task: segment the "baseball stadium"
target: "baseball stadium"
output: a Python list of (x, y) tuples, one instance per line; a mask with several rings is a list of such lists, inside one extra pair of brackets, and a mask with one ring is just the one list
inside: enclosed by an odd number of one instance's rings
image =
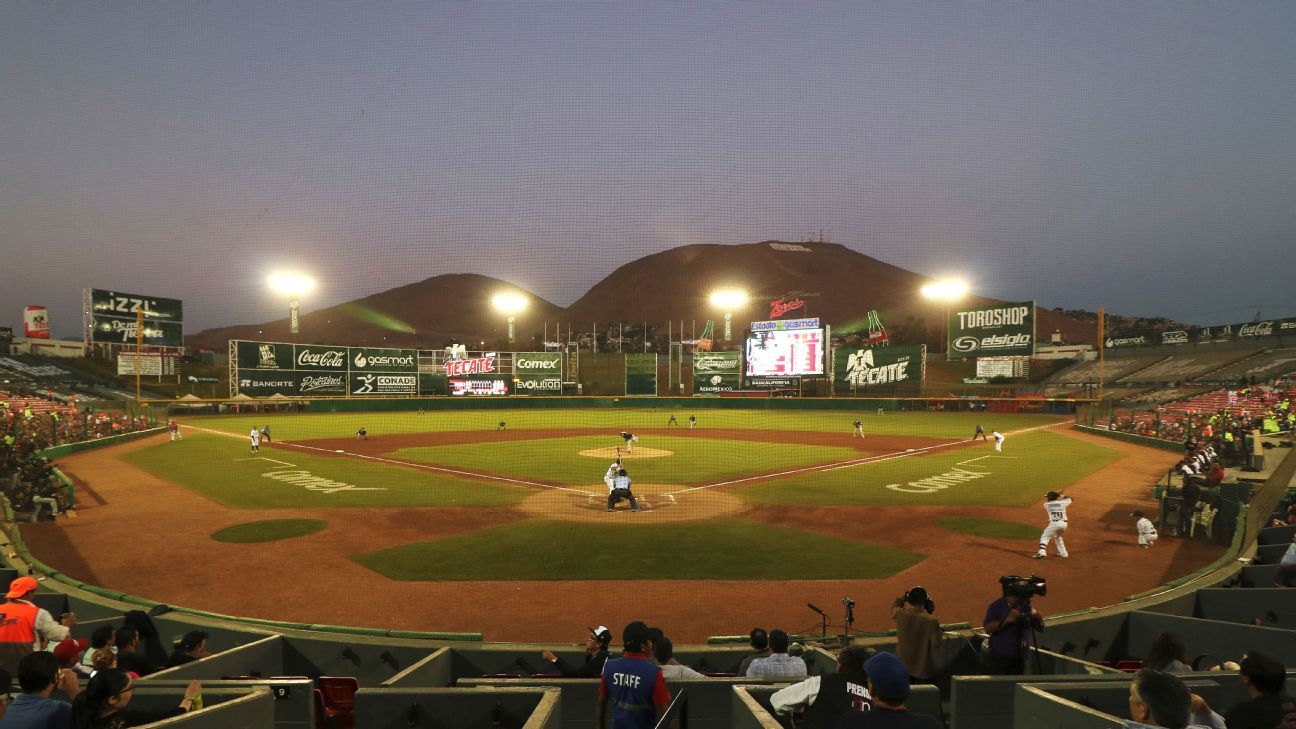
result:
[[(0, 8), (0, 26), (25, 29), (1, 47), (4, 147), (12, 164), (0, 265), (0, 584), (7, 586), (0, 624), (0, 727), (232, 729), (999, 729), (1275, 729), (1296, 719), (1286, 680), (1296, 668), (1296, 312), (1282, 274), (1290, 231), (1290, 153), (1265, 134), (1289, 127), (1236, 77), (1234, 98), (1187, 110), (1187, 80), (1226, 71), (1201, 65), (1203, 43), (1279, 88), (1289, 44), (1264, 41), (1293, 15), (1262, 3), (1228, 18), (1130, 8), (1126, 16), (1043, 8), (1049, 30), (990, 7), (955, 24), (874, 6), (717, 13), (715, 8), (513, 6), (509, 21), (475, 7), (324, 8), (289, 19), (281, 6), (85, 8)], [(850, 61), (781, 50), (788, 33), (866, 38), (873, 22), (886, 31)], [(1100, 82), (1038, 71), (1064, 59), (1115, 58), (1156, 36), (1171, 65), (1143, 57), (1093, 71)], [(1177, 153), (1254, 118), (1268, 121), (1189, 164)], [(815, 122), (768, 115), (822, 99), (829, 113)], [(1034, 37), (1008, 65), (1014, 89), (1001, 88), (1001, 51)], [(1243, 167), (1271, 185), (1258, 192), (1231, 175)], [(1103, 40), (1125, 24), (1143, 36)]]

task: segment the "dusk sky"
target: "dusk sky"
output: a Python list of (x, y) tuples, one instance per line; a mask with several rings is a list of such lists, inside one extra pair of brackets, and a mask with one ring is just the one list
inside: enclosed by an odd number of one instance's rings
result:
[(810, 233), (924, 274), (961, 273), (984, 295), (1214, 324), (1296, 314), (1296, 2), (1033, 2), (1029, 3), (557, 2), (10, 2), (0, 3), (0, 324), (19, 328), (25, 304), (49, 306), (55, 336), (79, 336), (81, 288), (96, 287), (184, 299), (187, 330), (282, 318), (287, 306), (264, 285), (270, 271), (286, 266), (313, 272), (323, 288), (303, 304), (311, 310), (444, 273), (474, 272), (505, 279), (565, 306), (622, 263), (680, 244), (804, 240)]

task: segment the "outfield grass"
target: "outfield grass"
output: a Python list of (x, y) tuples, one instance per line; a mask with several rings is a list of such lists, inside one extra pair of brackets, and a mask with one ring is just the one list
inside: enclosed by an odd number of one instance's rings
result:
[[(777, 444), (683, 436), (645, 436), (637, 446), (669, 451), (672, 455), (652, 458), (626, 459), (623, 464), (636, 482), (674, 484), (718, 481), (741, 476), (812, 464), (839, 462), (864, 455), (850, 448), (794, 444)], [(389, 455), (401, 459), (510, 475), (566, 484), (599, 484), (611, 460), (578, 455), (583, 450), (606, 448), (621, 445), (622, 441), (615, 437), (586, 436), (401, 449)]]
[(327, 528), (327, 522), (321, 520), (305, 519), (281, 519), (277, 520), (264, 520), (234, 525), (220, 530), (212, 534), (212, 540), (230, 543), (260, 543), (288, 539), (312, 534)]
[[(1007, 439), (1002, 453), (996, 454), (989, 445), (979, 442), (968, 448), (941, 448), (922, 453), (843, 468), (778, 479), (737, 488), (734, 493), (750, 503), (838, 505), (855, 504), (1024, 506), (1041, 500), (1048, 490), (1059, 490), (1121, 457), (1112, 449), (1045, 431), (1035, 431)], [(942, 479), (945, 474), (963, 475)], [(936, 481), (922, 481), (935, 477)]]
[(508, 580), (598, 580), (627, 578), (627, 555), (633, 555), (633, 573), (654, 579), (743, 580), (810, 579), (880, 579), (920, 562), (924, 555), (890, 547), (834, 538), (824, 535), (741, 520), (708, 523), (704, 529), (692, 523), (637, 526), (631, 524), (581, 525), (549, 520), (530, 520), (438, 540), (399, 546), (352, 557), (355, 562), (395, 580), (410, 581)]
[[(245, 440), (199, 433), (187, 435), (181, 442), (165, 442), (127, 454), (125, 459), (150, 473), (179, 484), (227, 507), (245, 509), (434, 506), (475, 507), (509, 505), (519, 502), (530, 493), (523, 488), (500, 483), (462, 480), (453, 476), (349, 458), (329, 458), (281, 448), (263, 448), (259, 454), (251, 454)], [(312, 476), (324, 481), (309, 481)]]
[(1033, 538), (1041, 532), (1039, 528), (1017, 522), (971, 517), (945, 517), (937, 520), (938, 526), (948, 530), (972, 536), (1016, 540)]
[(579, 428), (606, 429), (611, 436), (622, 430), (635, 432), (650, 428), (664, 428), (672, 411), (677, 416), (681, 430), (687, 430), (687, 416), (697, 415), (699, 436), (709, 429), (787, 430), (850, 434), (852, 420), (861, 419), (866, 433), (963, 439), (971, 437), (978, 422), (988, 430), (1014, 431), (1058, 421), (1060, 416), (1025, 414), (955, 413), (914, 413), (890, 412), (878, 417), (875, 410), (803, 411), (651, 409), (647, 408), (585, 409), (556, 407), (552, 409), (439, 411), (319, 414), (284, 414), (266, 413), (232, 416), (184, 418), (181, 423), (245, 436), (252, 426), (270, 425), (275, 439), (294, 441), (352, 436), (361, 425), (372, 435), (484, 430), (494, 432), (500, 419), (506, 421), (510, 430), (545, 430)]

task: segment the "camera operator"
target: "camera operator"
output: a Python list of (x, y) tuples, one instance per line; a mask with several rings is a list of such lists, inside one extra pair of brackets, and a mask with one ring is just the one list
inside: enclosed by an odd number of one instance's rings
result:
[(929, 683), (936, 674), (936, 653), (941, 640), (941, 627), (938, 619), (934, 617), (934, 603), (924, 588), (917, 585), (896, 599), (891, 610), (891, 616), (896, 625), (897, 655), (908, 668), (912, 682)]
[(1042, 614), (1031, 606), (1030, 602), (1032, 594), (1044, 595), (1044, 586), (1042, 578), (1005, 577), (1000, 579), (1003, 596), (989, 605), (984, 621), (984, 629), (990, 635), (985, 655), (987, 672), (996, 675), (1019, 675), (1024, 673), (1025, 662), (1033, 643), (1032, 630), (1041, 630), (1045, 627)]

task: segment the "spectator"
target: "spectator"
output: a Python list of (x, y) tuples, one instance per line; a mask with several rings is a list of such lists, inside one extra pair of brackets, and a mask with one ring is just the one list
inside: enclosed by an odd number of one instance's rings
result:
[(1159, 726), (1168, 729), (1226, 729), (1225, 719), (1212, 711), (1205, 701), (1190, 692), (1180, 679), (1170, 674), (1144, 668), (1138, 671), (1130, 685), (1128, 704), (1132, 721), (1125, 722), (1125, 729), (1152, 729)]
[(1189, 535), (1195, 508), (1201, 496), (1201, 487), (1196, 480), (1188, 480), (1181, 490), (1178, 518), (1178, 536), (1185, 536)]
[(206, 641), (209, 635), (206, 631), (196, 630), (185, 634), (178, 645), (168, 659), (167, 668), (186, 664), (212, 655), (210, 651), (206, 651)]
[(1163, 632), (1154, 639), (1143, 662), (1143, 666), (1152, 670), (1174, 674), (1191, 672), (1192, 668), (1187, 664), (1186, 649), (1184, 642), (1177, 634), (1169, 632)]
[(1292, 539), (1292, 543), (1284, 553), (1280, 561), (1275, 577), (1275, 586), (1284, 587), (1290, 587), (1292, 579), (1296, 577), (1296, 533), (1294, 533)]
[(182, 715), (191, 710), (201, 690), (201, 684), (196, 680), (189, 683), (177, 708), (156, 712), (131, 711), (127, 709), (135, 691), (135, 680), (125, 671), (118, 669), (105, 669), (97, 673), (88, 683), (85, 690), (75, 700), (72, 707), (71, 723), (60, 725), (78, 729), (123, 729)]
[(75, 673), (60, 668), (57, 660), (52, 653), (41, 651), (25, 656), (19, 663), (18, 679), (22, 693), (12, 701), (0, 722), (0, 729), (65, 729), (69, 724), (71, 704), (49, 698), (56, 688), (73, 698), (78, 695), (79, 687)]
[(866, 709), (870, 704), (871, 696), (867, 687), (868, 679), (863, 668), (868, 657), (868, 649), (861, 646), (848, 646), (839, 653), (836, 674), (809, 677), (805, 680), (774, 692), (770, 698), (771, 705), (779, 716), (804, 712), (797, 724), (801, 729), (828, 729), (839, 716), (848, 711)]
[(754, 652), (748, 656), (744, 657), (739, 666), (737, 673), (740, 676), (746, 676), (750, 664), (756, 659), (768, 657), (771, 653), (769, 646), (769, 640), (768, 633), (762, 628), (756, 627), (751, 630), (750, 635), (750, 644)]
[(92, 678), (99, 671), (117, 667), (117, 657), (115, 652), (107, 648), (94, 651), (91, 657), (91, 670), (90, 674)]
[(1282, 721), (1285, 714), (1284, 704), (1293, 704), (1294, 700), (1283, 693), (1286, 678), (1284, 665), (1273, 657), (1252, 651), (1247, 653), (1240, 662), (1239, 678), (1252, 698), (1233, 706), (1226, 714), (1225, 718), (1228, 729), (1274, 729)]
[(609, 701), (614, 702), (613, 729), (651, 729), (668, 707), (671, 698), (661, 669), (648, 658), (651, 645), (648, 626), (643, 621), (635, 621), (628, 624), (623, 631), (623, 656), (606, 662), (600, 681), (596, 728), (605, 729)]
[(542, 656), (545, 660), (550, 661), (563, 677), (583, 677), (590, 678), (602, 675), (603, 667), (609, 656), (608, 648), (612, 635), (608, 628), (602, 625), (589, 630), (589, 636), (586, 641), (584, 663), (579, 667), (573, 667), (560, 657), (547, 650), (542, 650)]
[(929, 682), (936, 673), (936, 655), (941, 639), (941, 627), (938, 619), (934, 617), (934, 604), (930, 601), (927, 591), (921, 587), (913, 587), (902, 596), (897, 598), (891, 610), (891, 617), (896, 622), (897, 655), (911, 671), (911, 680), (919, 682)]
[(989, 605), (984, 621), (984, 629), (990, 636), (986, 653), (986, 668), (989, 673), (1003, 675), (1017, 675), (1023, 673), (1027, 656), (1033, 646), (1032, 629), (1041, 630), (1044, 626), (1043, 615), (1031, 606), (1029, 615), (1023, 615), (1021, 610), (1025, 607), (1021, 598), (1015, 595), (1010, 595), (1005, 584), (1003, 596)]
[(665, 679), (705, 679), (704, 675), (687, 666), (678, 663), (673, 657), (673, 643), (668, 637), (664, 636), (654, 642), (653, 649), (654, 660), (661, 668)]
[(97, 627), (91, 632), (89, 648), (83, 656), (82, 663), (86, 666), (93, 666), (93, 654), (101, 649), (107, 649), (115, 655), (115, 628), (111, 625), (102, 625)]
[(1283, 526), (1296, 525), (1296, 503), (1287, 506), (1285, 518), (1276, 518), (1272, 521), (1271, 526)]
[(147, 657), (137, 652), (140, 644), (140, 637), (138, 629), (129, 623), (124, 623), (116, 632), (116, 650), (118, 667), (126, 671), (131, 672), (140, 677), (156, 672), (157, 668)]
[(786, 632), (776, 629), (769, 633), (769, 641), (771, 652), (770, 656), (753, 660), (747, 671), (746, 676), (768, 678), (805, 677), (808, 673), (804, 659), (787, 655), (789, 638)]
[(872, 710), (865, 712), (853, 711), (843, 714), (832, 727), (836, 729), (859, 729), (874, 728), (899, 729), (942, 729), (943, 725), (937, 718), (911, 712), (905, 704), (910, 691), (909, 676), (910, 671), (898, 657), (886, 652), (881, 652), (870, 658), (864, 665), (864, 670), (868, 677), (868, 690), (872, 698)]
[(0, 669), (0, 720), (2, 720), (8, 708), (10, 700), (10, 690), (12, 682), (12, 676), (5, 669)]
[(71, 669), (79, 676), (89, 676), (89, 669), (81, 663), (82, 656), (88, 652), (89, 640), (68, 638), (54, 646), (50, 652), (58, 659), (60, 668)]

